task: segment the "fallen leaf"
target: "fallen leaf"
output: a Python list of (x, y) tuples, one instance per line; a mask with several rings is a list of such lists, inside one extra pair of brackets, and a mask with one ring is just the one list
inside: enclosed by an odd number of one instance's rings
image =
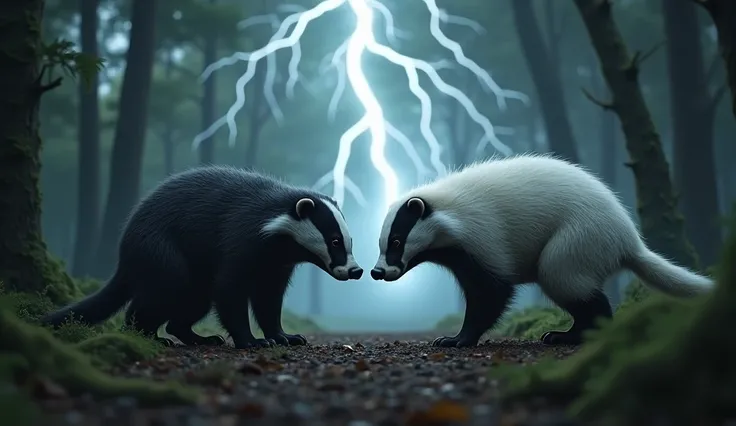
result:
[(453, 401), (442, 400), (435, 403), (428, 409), (424, 411), (415, 412), (409, 415), (406, 424), (409, 426), (416, 426), (432, 424), (457, 423), (464, 423), (469, 421), (470, 416), (466, 407)]
[(368, 363), (365, 359), (360, 359), (355, 363), (355, 367), (357, 371), (366, 371), (370, 369), (370, 365)]
[(330, 381), (321, 384), (318, 386), (318, 390), (325, 391), (342, 391), (346, 389), (345, 385), (341, 382), (334, 381)]
[(444, 359), (448, 356), (444, 353), (440, 353), (434, 353), (429, 355), (428, 358), (433, 361), (439, 361)]
[(261, 417), (264, 415), (265, 411), (264, 407), (260, 404), (252, 403), (245, 403), (237, 407), (237, 411), (239, 414), (251, 417)]
[(349, 345), (343, 345), (342, 348), (347, 352), (355, 352), (355, 349)]
[(330, 377), (338, 377), (342, 376), (345, 370), (344, 368), (339, 366), (334, 365), (326, 368), (324, 372), (325, 376)]
[(241, 373), (245, 375), (262, 375), (264, 371), (263, 370), (260, 366), (254, 363), (248, 362), (246, 362), (240, 366), (239, 371)]

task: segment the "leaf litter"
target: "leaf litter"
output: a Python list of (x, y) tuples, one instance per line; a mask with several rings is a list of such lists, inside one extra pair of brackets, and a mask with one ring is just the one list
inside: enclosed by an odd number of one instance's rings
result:
[(542, 401), (533, 401), (525, 406), (498, 408), (499, 383), (489, 378), (489, 369), (502, 364), (532, 364), (542, 357), (564, 358), (576, 350), (571, 347), (548, 347), (536, 342), (508, 339), (487, 341), (474, 348), (437, 348), (430, 346), (435, 335), (350, 335), (346, 336), (318, 335), (308, 337), (310, 344), (306, 346), (252, 350), (237, 350), (231, 347), (177, 347), (168, 349), (159, 357), (112, 370), (116, 375), (161, 380), (175, 380), (202, 388), (203, 396), (198, 406), (142, 408), (131, 397), (108, 401), (96, 401), (87, 395), (73, 399), (53, 382), (37, 381), (35, 394), (48, 415), (42, 425), (148, 425), (152, 426), (185, 425), (199, 426), (218, 425), (339, 425), (343, 426), (496, 425), (510, 426), (575, 425), (561, 410)]

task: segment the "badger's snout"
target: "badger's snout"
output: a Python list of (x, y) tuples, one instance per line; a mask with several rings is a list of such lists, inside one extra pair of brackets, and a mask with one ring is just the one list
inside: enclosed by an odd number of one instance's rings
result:
[(382, 280), (385, 278), (386, 274), (386, 270), (382, 268), (378, 267), (371, 269), (371, 277), (375, 280)]
[(363, 269), (359, 267), (354, 267), (348, 270), (348, 278), (350, 279), (357, 280), (361, 278), (363, 273)]
[(353, 280), (357, 280), (361, 278), (363, 274), (363, 270), (355, 261), (352, 257), (349, 257), (345, 265), (337, 266), (332, 269), (332, 273), (333, 277), (341, 281)]
[(402, 269), (396, 266), (392, 266), (387, 264), (384, 256), (382, 255), (374, 267), (371, 271), (371, 277), (375, 280), (395, 281), (401, 277), (403, 273)]

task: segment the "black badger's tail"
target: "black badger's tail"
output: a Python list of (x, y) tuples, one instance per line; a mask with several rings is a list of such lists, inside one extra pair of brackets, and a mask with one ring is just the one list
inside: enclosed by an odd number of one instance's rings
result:
[(131, 297), (129, 285), (121, 279), (120, 275), (116, 272), (110, 280), (101, 288), (94, 293), (74, 303), (47, 315), (41, 319), (41, 324), (49, 326), (56, 327), (64, 323), (72, 314), (74, 319), (89, 325), (101, 323), (113, 315), (123, 307)]

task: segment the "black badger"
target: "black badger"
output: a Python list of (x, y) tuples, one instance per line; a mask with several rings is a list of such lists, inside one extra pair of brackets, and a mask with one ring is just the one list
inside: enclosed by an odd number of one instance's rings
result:
[[(42, 319), (45, 325), (58, 326), (71, 314), (88, 324), (101, 323), (118, 311), (129, 301), (125, 321), (148, 335), (155, 335), (159, 327), (167, 321), (166, 331), (188, 345), (216, 345), (224, 343), (219, 336), (202, 337), (192, 331), (192, 326), (206, 315), (214, 304), (221, 324), (233, 339), (236, 349), (273, 344), (296, 345), (307, 343), (303, 336), (285, 334), (281, 324), (283, 298), (296, 265), (305, 262), (313, 263), (338, 280), (359, 279), (363, 273), (352, 256), (352, 240), (343, 216), (335, 201), (327, 196), (305, 188), (299, 188), (259, 174), (229, 167), (216, 166), (197, 168), (169, 177), (141, 201), (130, 217), (121, 237), (117, 269), (106, 285), (95, 293)], [(265, 338), (257, 340), (250, 331), (248, 301)]]

